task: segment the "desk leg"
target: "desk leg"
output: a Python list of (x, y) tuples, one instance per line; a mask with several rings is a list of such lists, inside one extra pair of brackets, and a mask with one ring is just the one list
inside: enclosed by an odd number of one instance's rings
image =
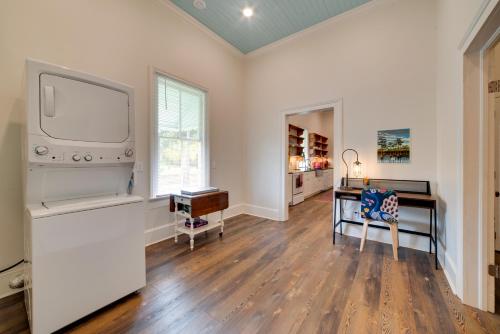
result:
[(339, 209), (340, 223), (340, 235), (343, 235), (343, 229), (342, 231), (343, 223), (342, 221), (343, 217), (343, 208), (342, 199), (339, 199), (340, 204), (339, 205), (340, 211)]
[(430, 217), (429, 216), (430, 222), (430, 226), (429, 235), (430, 233), (429, 242), (429, 254), (432, 254), (432, 244), (433, 222), (433, 209), (430, 209), (429, 213)]
[(335, 244), (335, 238), (336, 230), (335, 232), (336, 224), (336, 216), (337, 200), (338, 199), (334, 198), (333, 215), (333, 236), (332, 234), (333, 240), (333, 244)]
[(437, 219), (437, 211), (435, 207), (434, 209), (434, 234), (435, 252), (435, 265), (436, 271), (438, 268), (438, 244)]

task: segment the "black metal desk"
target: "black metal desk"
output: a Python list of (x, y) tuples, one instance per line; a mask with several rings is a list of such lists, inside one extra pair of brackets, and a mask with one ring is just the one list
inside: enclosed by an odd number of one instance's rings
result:
[[(408, 230), (399, 228), (399, 232), (422, 236), (429, 238), (429, 253), (432, 253), (432, 244), (434, 244), (435, 254), (435, 267), (438, 269), (437, 225), (436, 200), (432, 195), (424, 194), (407, 193), (397, 191), (399, 206), (413, 207), (416, 208), (428, 209), (430, 213), (429, 218), (429, 225), (430, 223), (429, 233)], [(361, 189), (346, 190), (336, 189), (334, 195), (334, 215), (333, 238), (333, 244), (335, 244), (335, 230), (340, 224), (340, 233), (342, 236), (342, 223), (347, 223), (359, 225), (363, 225), (363, 223), (361, 222), (343, 219), (343, 207), (342, 202), (343, 200), (356, 201), (361, 202)], [(390, 227), (371, 224), (368, 225), (371, 227), (388, 230)], [(340, 204), (340, 220), (336, 221), (337, 211), (337, 200)]]

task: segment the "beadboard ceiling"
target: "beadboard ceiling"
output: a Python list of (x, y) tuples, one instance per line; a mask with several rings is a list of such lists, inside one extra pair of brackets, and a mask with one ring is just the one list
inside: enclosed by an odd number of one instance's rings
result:
[[(207, 8), (200, 10), (193, 5), (193, 0), (171, 0), (175, 5), (187, 13), (245, 54), (281, 39), (366, 3), (371, 0), (205, 0)], [(254, 14), (251, 18), (247, 18), (242, 15), (242, 9), (247, 6), (253, 8)]]

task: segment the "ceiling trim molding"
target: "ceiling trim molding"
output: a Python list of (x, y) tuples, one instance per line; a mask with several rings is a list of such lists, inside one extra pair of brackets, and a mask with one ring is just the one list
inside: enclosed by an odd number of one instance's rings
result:
[(176, 5), (170, 0), (158, 0), (162, 3), (183, 19), (189, 23), (193, 24), (194, 26), (214, 40), (219, 43), (230, 51), (235, 55), (241, 57), (246, 56), (241, 51), (221, 37), (200, 22), (183, 10)]
[(250, 52), (246, 54), (244, 54), (245, 58), (253, 58), (261, 55), (268, 52), (273, 49), (309, 34), (319, 30), (328, 25), (334, 22), (342, 20), (346, 18), (384, 3), (393, 3), (399, 0), (371, 0), (371, 1), (335, 16), (304, 29), (281, 39), (266, 45), (260, 48)]
[(493, 10), (496, 6), (500, 0), (484, 0), (480, 7), (478, 11), (474, 17), (471, 23), (468, 27), (462, 39), (459, 44), (458, 49), (464, 52), (471, 44), (473, 39), (488, 16)]

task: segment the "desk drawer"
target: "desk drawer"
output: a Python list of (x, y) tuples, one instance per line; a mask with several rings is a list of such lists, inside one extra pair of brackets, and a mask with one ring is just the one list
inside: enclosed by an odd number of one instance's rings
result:
[(177, 203), (185, 205), (191, 205), (191, 199), (182, 197), (180, 196), (175, 196), (174, 198), (174, 202)]

